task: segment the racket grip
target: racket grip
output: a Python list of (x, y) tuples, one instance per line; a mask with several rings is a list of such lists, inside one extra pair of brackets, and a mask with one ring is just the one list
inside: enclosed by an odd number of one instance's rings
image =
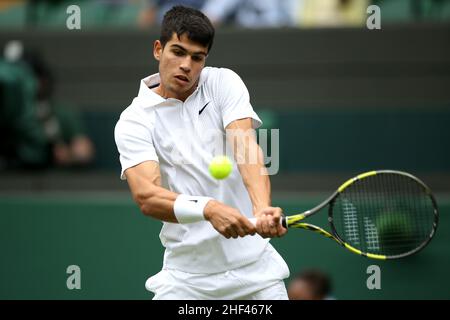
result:
[[(280, 223), (285, 229), (286, 227), (286, 220), (284, 216), (283, 216), (281, 217), (280, 218)], [(256, 226), (257, 218), (249, 218), (249, 221), (255, 226)]]

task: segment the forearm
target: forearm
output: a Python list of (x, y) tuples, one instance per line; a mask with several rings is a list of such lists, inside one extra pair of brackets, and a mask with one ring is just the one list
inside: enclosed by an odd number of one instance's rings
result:
[(262, 152), (259, 146), (254, 142), (253, 150), (257, 152), (256, 163), (251, 163), (251, 161), (245, 161), (240, 164), (238, 163), (239, 170), (253, 205), (253, 214), (264, 208), (271, 206), (271, 187), (270, 180), (263, 162), (264, 160)]
[[(216, 200), (204, 197), (196, 197), (200, 201), (194, 204), (188, 200), (184, 200), (188, 207), (199, 205), (198, 210), (194, 217), (192, 222), (206, 220), (210, 222), (216, 230), (227, 238), (240, 236), (242, 237), (248, 234), (254, 234), (256, 230), (252, 224), (237, 210), (226, 205)], [(138, 202), (142, 212), (147, 215), (163, 221), (174, 223), (183, 223), (183, 220), (180, 220), (180, 209), (177, 205), (179, 200), (180, 195), (158, 186), (154, 186), (148, 193), (135, 197), (135, 200)], [(193, 219), (184, 216), (183, 219)], [(199, 215), (203, 216), (198, 219)], [(199, 204), (203, 201), (203, 205)]]
[[(132, 191), (133, 190), (140, 190), (133, 192), (133, 197), (135, 201), (139, 206), (141, 212), (147, 216), (150, 216), (156, 219), (168, 222), (175, 223), (179, 222), (175, 213), (175, 203), (180, 194), (176, 193), (164, 188), (159, 185), (159, 179), (157, 179), (151, 183), (150, 183), (141, 177), (132, 180), (128, 179)], [(206, 204), (203, 210), (203, 217), (208, 220), (218, 211), (226, 211), (225, 205), (213, 199), (209, 201), (205, 198)]]
[(233, 153), (241, 175), (252, 202), (254, 214), (263, 209), (271, 206), (271, 189), (270, 180), (265, 166), (263, 153), (257, 142), (255, 130), (252, 127), (252, 119), (246, 118), (231, 122), (227, 127), (227, 142), (232, 147)]
[(250, 149), (256, 145), (256, 149), (257, 159), (257, 163), (245, 162), (238, 164), (240, 172), (252, 202), (253, 208), (253, 215), (257, 218), (256, 223), (256, 231), (264, 238), (271, 237), (269, 238), (278, 237), (284, 235), (287, 231), (280, 223), (280, 218), (282, 215), (282, 209), (278, 207), (272, 207), (271, 202), (271, 188), (269, 176), (266, 168), (264, 164), (264, 159), (261, 148), (257, 144), (255, 141), (249, 143)]
[(137, 193), (133, 195), (134, 201), (138, 204), (140, 209), (143, 214), (147, 215), (159, 220), (176, 223), (177, 219), (174, 213), (174, 205), (175, 201), (179, 194), (176, 193), (159, 186), (152, 185), (147, 188)]

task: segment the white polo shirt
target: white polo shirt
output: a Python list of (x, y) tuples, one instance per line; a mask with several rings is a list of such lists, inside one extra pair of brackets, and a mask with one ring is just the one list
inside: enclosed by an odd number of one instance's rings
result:
[[(141, 80), (139, 94), (128, 108), (123, 111), (115, 128), (115, 138), (119, 153), (122, 169), (121, 178), (125, 179), (124, 170), (148, 160), (159, 162), (162, 186), (174, 192), (198, 196), (209, 196), (238, 209), (245, 216), (252, 217), (252, 204), (236, 164), (233, 158), (233, 171), (227, 179), (217, 181), (209, 174), (208, 165), (213, 157), (224, 153), (231, 154), (225, 143), (225, 127), (234, 120), (251, 117), (255, 128), (260, 126), (262, 122), (252, 109), (247, 88), (239, 76), (229, 69), (221, 68), (205, 67), (201, 73), (197, 89), (183, 102), (172, 98), (165, 99), (149, 88), (157, 85), (160, 81), (158, 73)], [(269, 240), (257, 235), (234, 239), (227, 239), (216, 231), (207, 220), (189, 224), (181, 224), (164, 222), (160, 235), (162, 245), (166, 248), (163, 268), (174, 269), (192, 273), (216, 273), (234, 269), (258, 260)]]

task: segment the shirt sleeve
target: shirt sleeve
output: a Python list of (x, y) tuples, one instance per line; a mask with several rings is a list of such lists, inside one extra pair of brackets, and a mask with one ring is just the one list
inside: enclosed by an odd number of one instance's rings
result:
[(123, 180), (127, 179), (123, 172), (129, 168), (137, 165), (145, 161), (155, 161), (159, 162), (159, 160), (154, 147), (151, 131), (149, 127), (143, 124), (141, 118), (137, 116), (131, 116), (128, 114), (123, 114), (115, 126), (114, 136), (115, 134), (115, 140), (119, 153), (119, 157), (121, 165), (121, 173), (120, 178)]
[(245, 118), (252, 118), (253, 129), (262, 126), (262, 121), (254, 111), (252, 106), (250, 103), (250, 99), (248, 91), (243, 81), (236, 73), (229, 69), (221, 69), (221, 73), (219, 83), (219, 105), (222, 113), (223, 127), (225, 128), (233, 121)]

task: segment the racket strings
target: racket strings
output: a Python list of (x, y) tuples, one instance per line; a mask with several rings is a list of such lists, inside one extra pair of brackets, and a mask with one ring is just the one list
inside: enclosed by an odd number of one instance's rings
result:
[(355, 181), (345, 189), (341, 193), (336, 199), (333, 206), (333, 221), (335, 229), (341, 239), (362, 252), (392, 256), (401, 255), (417, 248), (429, 240), (435, 220), (433, 203), (425, 187), (413, 179), (407, 176), (391, 174), (378, 174)]

